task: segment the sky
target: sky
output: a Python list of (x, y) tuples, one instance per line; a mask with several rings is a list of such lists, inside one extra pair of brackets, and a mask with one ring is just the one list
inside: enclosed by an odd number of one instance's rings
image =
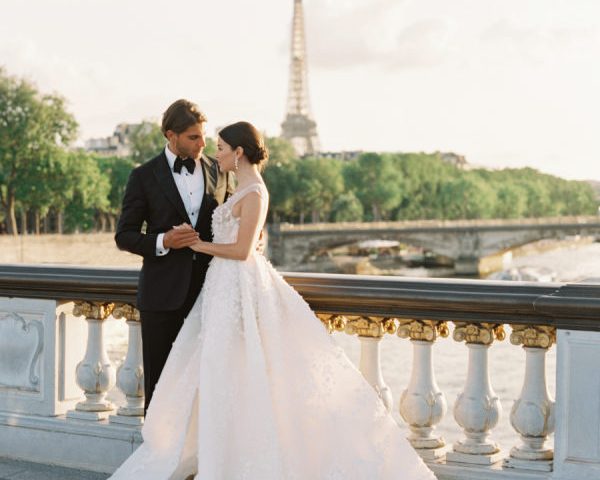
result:
[[(470, 164), (492, 168), (529, 166), (564, 178), (600, 180), (600, 0), (304, 0), (310, 102), (323, 150), (404, 151), (451, 151), (465, 156)], [(80, 124), (80, 139), (109, 136), (118, 123), (157, 120), (172, 101), (181, 97), (197, 102), (208, 117), (207, 133), (213, 134), (218, 127), (244, 118), (269, 135), (278, 136), (286, 107), (293, 0), (185, 0), (170, 2), (151, 0), (30, 0), (23, 2), (0, 0), (0, 64), (11, 74), (32, 80), (43, 93), (58, 93), (68, 99), (68, 107)]]

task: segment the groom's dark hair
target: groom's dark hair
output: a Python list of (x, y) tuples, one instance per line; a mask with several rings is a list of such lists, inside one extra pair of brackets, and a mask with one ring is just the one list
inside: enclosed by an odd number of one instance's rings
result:
[(179, 99), (169, 106), (163, 115), (161, 131), (166, 138), (166, 132), (170, 130), (178, 134), (182, 133), (190, 127), (199, 123), (203, 123), (207, 121), (207, 118), (195, 103), (189, 101), (184, 99)]

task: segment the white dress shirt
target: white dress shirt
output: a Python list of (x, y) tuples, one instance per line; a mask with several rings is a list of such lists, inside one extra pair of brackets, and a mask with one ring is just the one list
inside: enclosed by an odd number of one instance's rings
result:
[[(165, 148), (165, 154), (175, 182), (189, 218), (193, 227), (197, 226), (196, 225), (202, 202), (204, 191), (204, 179), (202, 170), (201, 159), (195, 159), (196, 166), (192, 175), (184, 165), (179, 173), (174, 173), (174, 164), (177, 157), (169, 148), (167, 144)], [(165, 248), (163, 244), (164, 233), (157, 235), (156, 252), (157, 256), (166, 255), (170, 249)]]

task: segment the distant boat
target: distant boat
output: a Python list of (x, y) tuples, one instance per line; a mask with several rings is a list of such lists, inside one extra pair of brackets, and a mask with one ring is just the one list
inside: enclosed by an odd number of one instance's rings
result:
[(541, 282), (552, 282), (557, 281), (557, 273), (553, 270), (546, 267), (539, 267), (525, 266), (523, 267), (513, 267), (497, 272), (491, 274), (486, 278), (493, 280), (507, 280), (518, 281)]

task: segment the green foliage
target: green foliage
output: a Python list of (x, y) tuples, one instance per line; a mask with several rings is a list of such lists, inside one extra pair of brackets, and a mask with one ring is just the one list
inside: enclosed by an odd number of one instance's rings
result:
[(271, 221), (276, 222), (284, 220), (289, 220), (295, 216), (296, 210), (295, 201), (298, 182), (297, 161), (292, 145), (286, 140), (272, 137), (266, 139), (266, 143), (269, 154), (269, 158), (263, 173), (263, 177), (269, 190), (270, 200), (270, 208), (269, 213)]
[(466, 174), (444, 183), (441, 187), (440, 193), (443, 216), (444, 219), (468, 219), (491, 218), (495, 199), (495, 193), (479, 176)]
[(109, 177), (102, 172), (97, 159), (93, 156), (84, 152), (68, 152), (67, 160), (71, 173), (68, 178), (68, 186), (71, 191), (72, 198), (65, 206), (65, 231), (70, 232), (94, 229), (97, 214), (107, 212), (110, 208), (109, 195), (111, 188)]
[(294, 158), (292, 146), (282, 139), (267, 139), (272, 154), (264, 176), (271, 195), (271, 222), (285, 221), (299, 223), (306, 221), (357, 221), (431, 219), (470, 219), (543, 217), (559, 215), (592, 215), (597, 212), (598, 198), (591, 185), (586, 182), (569, 181), (541, 173), (531, 168), (495, 170), (463, 170), (442, 160), (439, 153), (400, 153), (388, 154), (366, 153), (353, 160), (343, 161), (327, 158)]
[[(28, 203), (27, 195), (35, 188), (42, 190), (32, 202), (43, 208), (48, 207), (41, 197), (48, 190), (41, 186), (39, 175), (53, 170), (56, 166), (52, 159), (75, 138), (77, 127), (74, 117), (66, 111), (64, 98), (54, 95), (41, 95), (33, 84), (24, 79), (19, 79), (8, 75), (0, 67), (0, 202), (4, 211), (8, 233), (17, 234), (15, 211), (17, 207), (24, 208)], [(35, 183), (31, 188), (24, 184), (26, 179)]]
[(215, 140), (209, 137), (206, 137), (206, 145), (204, 149), (203, 148), (203, 153), (209, 156), (214, 157), (217, 149)]
[(367, 219), (376, 221), (389, 219), (392, 210), (399, 205), (404, 185), (402, 173), (393, 157), (389, 155), (382, 155), (374, 153), (361, 154), (358, 159), (345, 165), (343, 174), (347, 188), (355, 193), (356, 197), (360, 200), (367, 214)]
[(133, 129), (129, 137), (131, 145), (131, 156), (135, 164), (141, 164), (156, 156), (165, 146), (166, 140), (158, 124), (150, 121), (143, 121)]
[(107, 178), (110, 186), (110, 190), (108, 194), (108, 213), (115, 214), (119, 213), (127, 182), (130, 174), (135, 165), (134, 159), (126, 157), (97, 157), (95, 159), (102, 175)]
[(335, 222), (359, 222), (363, 220), (364, 210), (362, 204), (353, 192), (347, 192), (342, 194), (334, 200), (332, 207), (332, 220)]

